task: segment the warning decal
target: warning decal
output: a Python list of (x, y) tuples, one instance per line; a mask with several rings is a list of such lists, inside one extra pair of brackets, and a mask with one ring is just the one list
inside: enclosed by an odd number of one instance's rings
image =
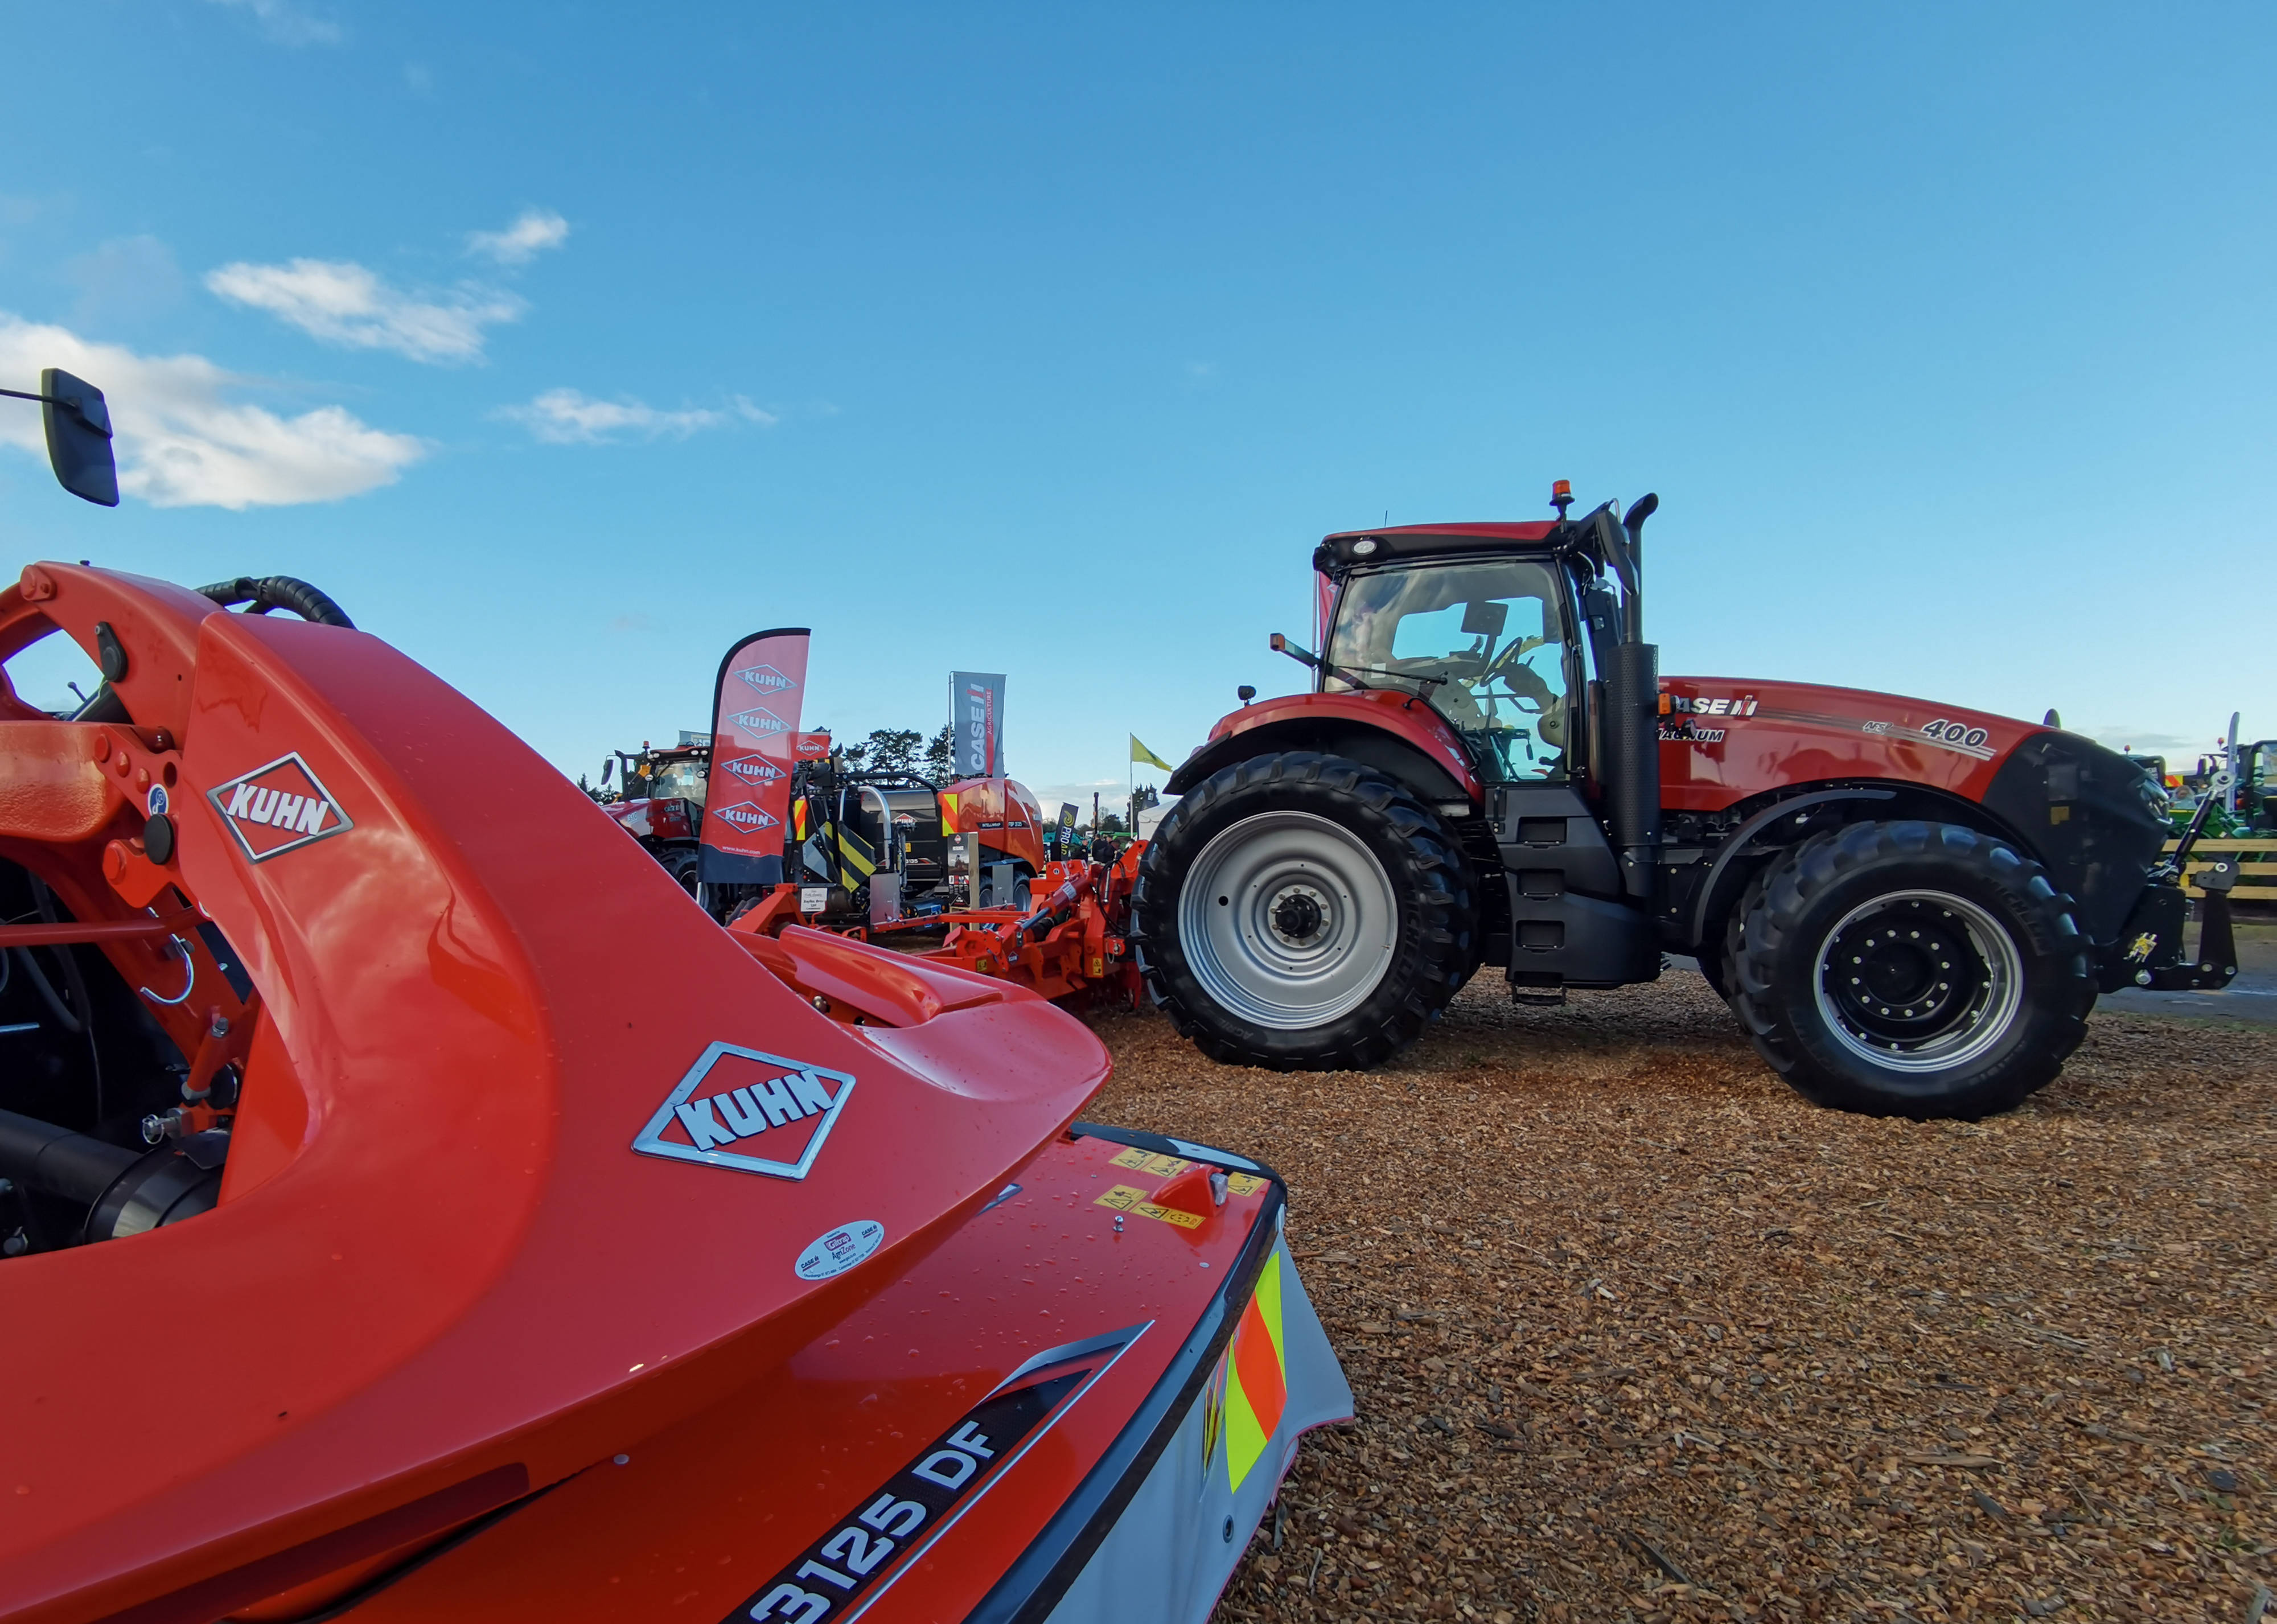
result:
[(1098, 1198), (1094, 1204), (1171, 1224), (1184, 1229), (1199, 1228), (1205, 1221), (1201, 1216), (1178, 1209), (1159, 1206), (1147, 1198), (1146, 1193), (1129, 1186), (1117, 1185)]

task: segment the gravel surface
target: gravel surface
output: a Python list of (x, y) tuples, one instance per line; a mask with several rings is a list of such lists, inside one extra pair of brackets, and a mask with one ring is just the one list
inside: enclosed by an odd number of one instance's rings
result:
[(1673, 972), (1656, 986), (1576, 996), (1565, 1009), (1517, 1009), (1484, 977), (1408, 1056), (1375, 1073), (1278, 1075), (1208, 1064), (1151, 1014), (1102, 1018), (1118, 1072), (1087, 1116), (1253, 1151), (1289, 1178), (1291, 1247), (1355, 1390), (1359, 1422), (1308, 1438), (1286, 1491), (1279, 1549), (1261, 1532), (1219, 1606), (1218, 1620), (1451, 1617), (1497, 1620), (2254, 1619), (2277, 1579), (2277, 1439), (2267, 1410), (2277, 1322), (2270, 1260), (2277, 1157), (2277, 1031), (2100, 1012), (2062, 1079), (2015, 1114), (1977, 1125), (1899, 1124), (1816, 1110), (1771, 1077), (1697, 975)]

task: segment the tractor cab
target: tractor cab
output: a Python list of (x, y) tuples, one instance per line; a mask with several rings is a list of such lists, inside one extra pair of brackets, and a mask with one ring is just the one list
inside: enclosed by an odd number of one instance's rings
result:
[(604, 782), (608, 775), (609, 765), (622, 764), (622, 799), (682, 800), (700, 810), (706, 802), (711, 751), (709, 744), (687, 744), (660, 749), (646, 746), (638, 753), (617, 752), (613, 764), (605, 764)]
[(1561, 779), (1568, 773), (1571, 724), (1583, 683), (1584, 655), (1570, 631), (1574, 623), (1573, 581), (1550, 560), (1521, 557), (1475, 559), (1457, 555), (1392, 563), (1348, 573), (1334, 601), (1320, 687), (1326, 693), (1390, 687), (1413, 692), (1443, 718), (1462, 741), (1482, 782), (1515, 782)]

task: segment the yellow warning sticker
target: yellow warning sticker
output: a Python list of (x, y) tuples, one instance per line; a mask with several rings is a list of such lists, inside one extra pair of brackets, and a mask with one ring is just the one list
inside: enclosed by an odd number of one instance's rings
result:
[(1202, 1216), (1157, 1205), (1146, 1198), (1146, 1193), (1132, 1186), (1117, 1185), (1097, 1199), (1095, 1204), (1170, 1224), (1184, 1229), (1199, 1228), (1204, 1222)]
[(1150, 1202), (1144, 1202), (1130, 1209), (1139, 1215), (1171, 1224), (1184, 1229), (1199, 1228), (1205, 1221), (1201, 1216), (1178, 1209), (1161, 1207)]
[(1227, 1186), (1230, 1195), (1248, 1196), (1264, 1189), (1268, 1180), (1258, 1176), (1238, 1173), (1230, 1173), (1227, 1179)]
[(1166, 1178), (1185, 1171), (1195, 1164), (1171, 1155), (1147, 1153), (1136, 1147), (1124, 1148), (1110, 1160), (1110, 1164)]

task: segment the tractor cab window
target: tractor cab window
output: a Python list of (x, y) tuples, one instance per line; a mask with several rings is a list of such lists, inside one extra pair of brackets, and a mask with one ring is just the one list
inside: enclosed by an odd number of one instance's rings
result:
[(1546, 566), (1518, 559), (1489, 562), (1424, 565), (1356, 575), (1349, 579), (1336, 614), (1328, 658), (1339, 671), (1324, 675), (1325, 691), (1390, 687), (1420, 693), (1461, 733), (1485, 778), (1505, 782), (1562, 776), (1567, 742), (1567, 637), (1556, 578)]
[(695, 760), (680, 760), (657, 764), (647, 792), (655, 798), (688, 800), (700, 805), (704, 803), (708, 781), (704, 764)]

